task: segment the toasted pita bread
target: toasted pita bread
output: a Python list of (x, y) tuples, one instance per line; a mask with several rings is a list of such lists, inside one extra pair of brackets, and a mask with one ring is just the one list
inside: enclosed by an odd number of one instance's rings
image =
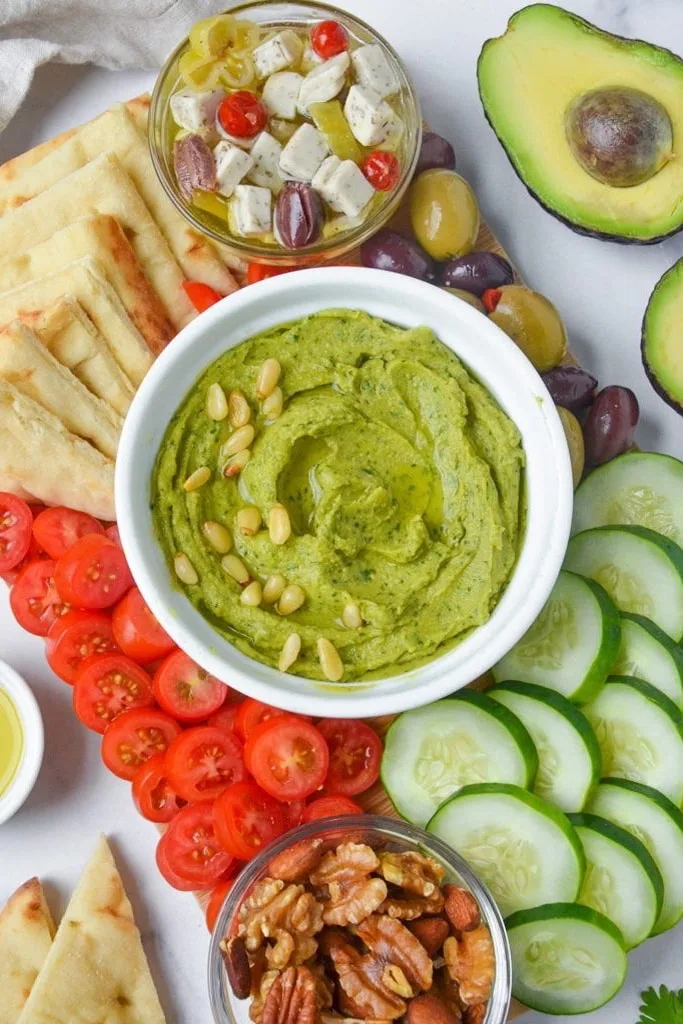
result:
[(91, 443), (108, 458), (115, 458), (123, 421), (106, 403), (92, 394), (73, 373), (54, 358), (33, 331), (23, 323), (17, 321), (0, 331), (0, 378), (37, 402), (54, 415), (58, 417), (68, 430)]
[(16, 1024), (36, 979), (49, 952), (54, 934), (54, 926), (40, 881), (35, 876), (22, 885), (9, 899), (0, 914), (0, 1024)]
[(26, 316), (29, 325), (56, 360), (68, 369), (96, 396), (108, 404), (113, 411), (124, 417), (134, 396), (134, 389), (114, 358), (108, 346), (77, 300), (66, 295), (42, 311)]
[(112, 216), (97, 215), (92, 217), (80, 218), (21, 255), (15, 255), (0, 262), (0, 290), (9, 290), (63, 268), (68, 264), (86, 255), (97, 260), (122, 302), (128, 314), (154, 353), (160, 352), (176, 333), (156, 293), (149, 284), (122, 229)]
[(162, 1024), (165, 1020), (130, 904), (106, 840), (102, 836), (70, 901), (42, 970), (17, 1024)]
[(97, 518), (111, 521), (115, 519), (114, 500), (114, 464), (90, 444), (68, 431), (57, 417), (15, 387), (0, 380), (0, 477), (13, 481), (40, 501), (50, 505), (61, 505), (87, 512)]
[(0, 490), (14, 495), (30, 503), (35, 503), (37, 499), (22, 487), (15, 479), (5, 475), (0, 472)]
[(30, 324), (50, 305), (65, 296), (71, 296), (77, 300), (107, 343), (112, 355), (129, 381), (135, 386), (139, 384), (152, 363), (152, 355), (144, 340), (129, 318), (121, 301), (96, 261), (88, 257), (84, 257), (61, 270), (15, 289), (0, 294), (0, 324), (19, 318)]
[(122, 227), (149, 282), (156, 292), (175, 328), (179, 329), (197, 315), (182, 287), (184, 276), (160, 231), (135, 187), (115, 156), (104, 153), (0, 218), (0, 250), (18, 256), (84, 215), (98, 213), (113, 216)]

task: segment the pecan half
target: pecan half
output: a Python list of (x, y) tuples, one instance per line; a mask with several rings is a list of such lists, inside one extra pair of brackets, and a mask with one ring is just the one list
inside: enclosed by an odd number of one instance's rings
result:
[(495, 971), (495, 959), (492, 940), (488, 929), (482, 925), (470, 931), (463, 932), (460, 939), (450, 936), (444, 944), (443, 953), (450, 977), (458, 983), (460, 1001), (467, 1007), (488, 1001)]
[(445, 898), (444, 909), (453, 928), (457, 931), (469, 931), (477, 927), (480, 923), (480, 914), (478, 905), (471, 892), (455, 885), (450, 884), (445, 886), (443, 890)]
[(349, 944), (333, 946), (330, 954), (338, 979), (338, 995), (340, 1008), (344, 1014), (357, 1018), (390, 1021), (400, 1018), (406, 1011), (406, 1002), (385, 986), (381, 978), (387, 963), (371, 954), (361, 955)]
[(392, 897), (388, 897), (379, 909), (379, 913), (401, 920), (412, 921), (426, 915), (434, 915), (439, 914), (443, 907), (444, 900), (439, 889), (432, 896), (428, 897), (413, 896), (405, 899)]
[(276, 971), (267, 971), (261, 974), (258, 985), (254, 984), (252, 991), (252, 1000), (249, 1007), (249, 1018), (256, 1024), (262, 1024), (263, 1013), (266, 1000), (270, 989), (279, 976), (280, 972)]
[(433, 965), (431, 959), (417, 938), (399, 921), (385, 916), (373, 915), (359, 925), (356, 930), (357, 935), (373, 953), (386, 961), (400, 967), (413, 988), (425, 991), (431, 987), (433, 978)]
[(307, 967), (290, 967), (277, 977), (268, 992), (263, 1009), (262, 1024), (316, 1024), (318, 1013), (315, 979)]
[(411, 932), (420, 942), (432, 958), (438, 954), (449, 934), (448, 922), (441, 917), (425, 917), (410, 923), (408, 927)]
[(468, 1006), (464, 1009), (462, 1018), (463, 1024), (484, 1024), (487, 1012), (487, 1003), (481, 1003), (472, 1006)]
[(448, 1008), (435, 996), (431, 994), (423, 994), (412, 1000), (408, 1007), (407, 1024), (460, 1024), (461, 1017), (455, 1014)]
[(298, 841), (272, 859), (268, 867), (269, 876), (288, 883), (301, 882), (307, 881), (309, 876), (317, 869), (322, 859), (324, 851), (324, 842), (322, 838), (311, 838)]
[(250, 995), (252, 987), (251, 969), (244, 939), (240, 937), (231, 937), (221, 941), (220, 946), (221, 954), (230, 986), (237, 999), (245, 999)]
[(416, 852), (394, 853), (389, 852), (381, 854), (380, 861), (380, 872), (386, 881), (418, 896), (429, 897), (433, 895), (439, 887), (445, 873), (444, 868), (434, 859)]

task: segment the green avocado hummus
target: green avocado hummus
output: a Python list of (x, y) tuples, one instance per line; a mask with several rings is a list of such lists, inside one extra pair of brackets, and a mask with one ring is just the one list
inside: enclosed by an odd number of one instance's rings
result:
[[(428, 328), (402, 329), (358, 311), (328, 310), (264, 332), (227, 351), (199, 377), (172, 419), (159, 450), (152, 485), (152, 506), (158, 537), (171, 567), (177, 552), (186, 554), (198, 576), (198, 584), (183, 586), (188, 598), (217, 630), (245, 654), (274, 667), (287, 638), (294, 631), (302, 638), (301, 654), (290, 672), (322, 680), (316, 640), (324, 636), (336, 646), (344, 663), (343, 680), (355, 681), (402, 672), (442, 653), (488, 619), (512, 572), (523, 530), (523, 450), (517, 428), (482, 386)], [(221, 567), (221, 557), (206, 540), (201, 527), (206, 520), (224, 524), (234, 536), (233, 552), (244, 561), (252, 578), (263, 582), (277, 572), (304, 589), (306, 602), (291, 615), (281, 616), (273, 605), (247, 606), (240, 600), (241, 588)], [(207, 389), (216, 381), (228, 392), (239, 388), (249, 400), (256, 433), (249, 462), (239, 475), (225, 478), (219, 451), (232, 430), (227, 419), (216, 423), (206, 413)], [(252, 536), (242, 536), (235, 523), (237, 511), (249, 504), (259, 507), (265, 524), (276, 501), (286, 506), (293, 531), (285, 545), (275, 546), (265, 526)], [(284, 410), (274, 422), (265, 421), (254, 391), (261, 364), (270, 357), (280, 360)], [(211, 479), (196, 491), (186, 492), (182, 483), (200, 467), (211, 468)], [(345, 629), (340, 615), (349, 602), (361, 609), (362, 625)]]

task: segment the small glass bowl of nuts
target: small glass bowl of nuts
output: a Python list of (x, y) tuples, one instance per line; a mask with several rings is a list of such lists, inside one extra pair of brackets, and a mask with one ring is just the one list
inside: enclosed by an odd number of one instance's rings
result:
[(386, 817), (366, 815), (335, 818), (303, 825), (263, 850), (238, 876), (219, 913), (210, 945), (208, 979), (215, 1024), (383, 1024), (393, 1020), (412, 1024), (504, 1024), (510, 1004), (511, 977), (510, 954), (502, 918), (489, 893), (463, 860), (444, 842), (411, 825)]

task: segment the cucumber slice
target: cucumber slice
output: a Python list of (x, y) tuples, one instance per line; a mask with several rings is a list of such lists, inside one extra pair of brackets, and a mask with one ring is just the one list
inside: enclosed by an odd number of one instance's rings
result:
[(596, 697), (612, 665), (620, 643), (619, 613), (603, 589), (592, 581), (567, 571), (562, 571), (540, 616), (518, 643), (492, 670), (496, 682), (512, 679), (535, 683), (557, 691), (578, 704)]
[(626, 527), (600, 527), (577, 534), (569, 542), (565, 564), (565, 568), (591, 578), (602, 585), (620, 611), (642, 615), (652, 620), (676, 642), (683, 636), (683, 551), (677, 544), (644, 527)]
[(579, 1014), (594, 1010), (611, 1000), (623, 985), (628, 967), (624, 941), (617, 927), (607, 917), (587, 907), (565, 903), (555, 903), (516, 913), (506, 920), (513, 967), (513, 996), (526, 1006), (544, 1013), (555, 1014)]
[(588, 811), (607, 819), (623, 828), (641, 841), (656, 862), (664, 882), (664, 899), (662, 909), (652, 934), (658, 934), (672, 928), (683, 916), (683, 813), (667, 798), (652, 788), (623, 779), (605, 779), (598, 787), (588, 805)]
[(572, 534), (603, 525), (639, 525), (655, 531), (683, 546), (683, 462), (671, 456), (657, 453), (628, 452), (593, 470), (580, 485), (575, 493)]
[(601, 772), (601, 752), (595, 735), (586, 717), (563, 696), (540, 686), (517, 681), (502, 683), (487, 691), (487, 695), (508, 707), (522, 722), (532, 737), (538, 754), (539, 765), (532, 791), (566, 813), (581, 811), (592, 789), (598, 784)]
[(596, 734), (602, 755), (604, 777), (626, 778), (652, 787), (667, 796), (678, 806), (683, 799), (683, 716), (674, 703), (649, 684), (634, 677), (609, 677), (602, 693), (583, 709)]
[(552, 901), (572, 901), (577, 898), (585, 873), (585, 858), (580, 841), (568, 818), (556, 808), (515, 785), (481, 784), (466, 787), (440, 807), (427, 826), (429, 830), (447, 842), (468, 861), (472, 868), (489, 888), (504, 915)]
[(512, 783), (524, 787), (532, 785), (538, 766), (536, 749), (526, 729), (508, 709), (479, 692), (468, 690), (454, 696), (402, 714), (392, 724), (386, 736), (381, 772), (383, 784), (398, 813), (414, 824), (424, 826), (443, 801), (468, 784), (484, 782)]
[(680, 710), (683, 710), (683, 651), (655, 624), (642, 616), (624, 613), (621, 617), (622, 640), (620, 648), (611, 674), (632, 676), (648, 682), (675, 702)]
[(661, 873), (654, 860), (642, 842), (630, 833), (605, 819), (592, 814), (578, 814), (569, 816), (582, 842), (587, 861), (587, 869), (578, 902), (604, 914), (620, 929), (628, 950), (638, 945), (650, 935), (660, 915), (663, 903), (664, 885)]

